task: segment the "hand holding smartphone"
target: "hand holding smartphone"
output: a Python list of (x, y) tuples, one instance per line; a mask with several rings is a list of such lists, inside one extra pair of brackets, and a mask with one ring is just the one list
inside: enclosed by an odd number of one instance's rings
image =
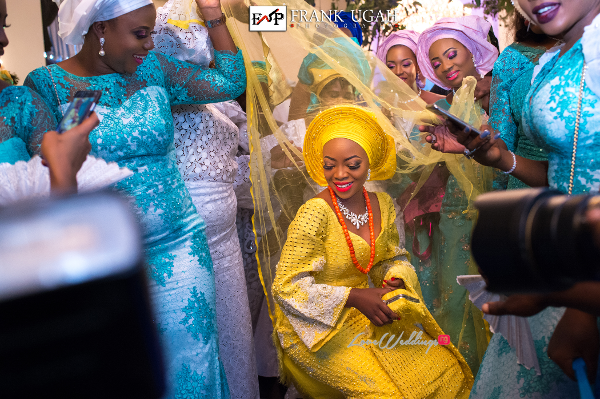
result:
[(69, 130), (81, 124), (84, 120), (88, 118), (95, 108), (101, 96), (102, 92), (100, 91), (77, 91), (69, 107), (58, 124), (57, 131), (59, 134)]
[(435, 104), (425, 106), (428, 110), (442, 117), (446, 120), (450, 121), (455, 125), (464, 131), (469, 128), (470, 134), (473, 135), (480, 136), (481, 132), (477, 129), (471, 125), (457, 117)]

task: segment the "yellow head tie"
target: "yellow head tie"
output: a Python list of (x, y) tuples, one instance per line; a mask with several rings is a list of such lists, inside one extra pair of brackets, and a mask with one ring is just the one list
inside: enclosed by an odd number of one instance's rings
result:
[(330, 108), (317, 115), (308, 127), (305, 137), (303, 151), (304, 160), (309, 174), (316, 183), (322, 186), (327, 186), (324, 174), (323, 147), (329, 141), (335, 138), (344, 138), (354, 141), (364, 149), (368, 157), (371, 171), (371, 180), (385, 180), (390, 178), (394, 175), (396, 168), (396, 152), (394, 139), (386, 134), (378, 123), (375, 114), (363, 108), (352, 105), (344, 105)]

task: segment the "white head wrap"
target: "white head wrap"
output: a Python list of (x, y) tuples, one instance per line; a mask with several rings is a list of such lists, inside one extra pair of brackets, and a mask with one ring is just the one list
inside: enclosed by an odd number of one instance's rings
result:
[(153, 4), (152, 0), (64, 0), (60, 5), (58, 16), (59, 22), (59, 34), (66, 44), (81, 45), (84, 41), (84, 35), (87, 34), (89, 28), (94, 22), (110, 20), (145, 6)]

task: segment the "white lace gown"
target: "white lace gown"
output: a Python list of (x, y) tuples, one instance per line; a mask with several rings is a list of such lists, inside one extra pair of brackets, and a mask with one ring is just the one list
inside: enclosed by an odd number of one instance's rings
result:
[[(231, 398), (242, 399), (259, 399), (259, 391), (252, 328), (242, 256), (236, 225), (237, 202), (235, 190), (239, 190), (241, 203), (251, 203), (248, 156), (235, 159), (240, 143), (238, 126), (221, 111), (226, 112), (237, 124), (243, 124), (247, 117), (237, 103), (196, 105), (183, 105), (172, 108), (175, 132), (176, 162), (199, 215), (204, 219), (208, 244), (213, 263), (216, 292), (216, 310), (220, 357), (227, 377)], [(192, 22), (187, 29), (181, 29), (166, 22), (184, 2), (176, 0), (168, 0), (164, 6), (158, 9), (154, 37), (155, 50), (182, 60), (207, 68), (213, 57), (213, 47), (205, 27)]]
[(235, 188), (239, 189), (241, 197), (249, 195), (250, 187), (247, 155), (236, 158), (239, 144), (239, 129), (220, 109), (226, 111), (233, 120), (240, 120), (246, 116), (236, 103), (191, 105), (176, 106), (172, 109), (175, 128), (175, 143), (178, 167), (198, 212), (205, 222), (207, 239), (214, 266), (220, 355), (226, 374), (232, 398), (259, 398), (259, 393), (251, 319), (241, 250), (236, 225), (237, 200)]

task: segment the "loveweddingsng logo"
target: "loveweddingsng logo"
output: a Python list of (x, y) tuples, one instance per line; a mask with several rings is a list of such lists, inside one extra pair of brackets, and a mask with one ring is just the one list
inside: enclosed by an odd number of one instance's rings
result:
[(427, 346), (426, 354), (432, 346), (445, 345), (450, 344), (450, 335), (439, 335), (437, 340), (430, 339), (426, 340), (422, 339), (423, 331), (413, 331), (407, 340), (402, 340), (403, 335), (402, 331), (394, 343), (395, 333), (389, 337), (386, 342), (385, 340), (389, 333), (385, 333), (379, 340), (369, 340), (371, 339), (357, 341), (365, 332), (357, 334), (352, 341), (347, 347), (358, 346), (364, 347), (368, 345), (373, 345), (379, 347), (379, 349), (393, 349), (398, 345), (422, 345)]

